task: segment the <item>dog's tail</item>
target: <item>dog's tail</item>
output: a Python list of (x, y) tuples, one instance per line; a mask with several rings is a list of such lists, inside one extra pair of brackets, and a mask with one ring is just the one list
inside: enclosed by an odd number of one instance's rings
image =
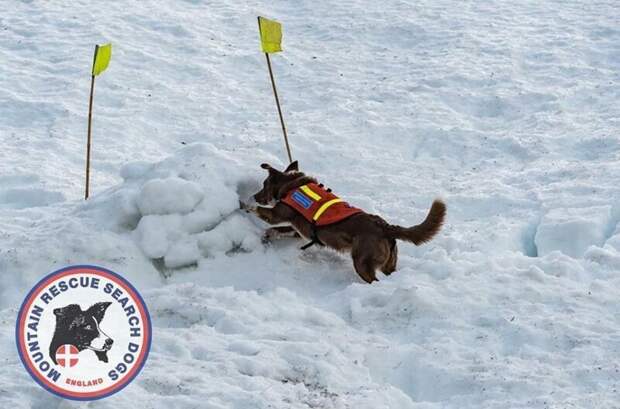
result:
[(404, 240), (419, 245), (430, 241), (439, 231), (443, 224), (446, 213), (446, 206), (441, 200), (435, 200), (432, 205), (430, 210), (426, 218), (421, 224), (407, 228), (395, 225), (388, 225), (387, 232), (389, 236), (395, 239)]

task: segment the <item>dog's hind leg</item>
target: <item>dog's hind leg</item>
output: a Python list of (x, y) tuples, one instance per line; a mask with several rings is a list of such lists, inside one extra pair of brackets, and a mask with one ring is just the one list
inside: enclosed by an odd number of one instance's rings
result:
[(376, 276), (376, 270), (381, 265), (383, 260), (380, 259), (378, 252), (381, 252), (380, 245), (375, 239), (374, 237), (360, 237), (354, 239), (351, 253), (355, 269), (359, 276), (368, 283), (372, 283), (373, 281), (377, 281)]
[(366, 257), (356, 258), (354, 256), (353, 260), (354, 266), (356, 271), (361, 278), (368, 283), (372, 283), (373, 281), (377, 281), (376, 276), (376, 267), (370, 258)]
[(395, 271), (397, 263), (398, 253), (398, 249), (395, 240), (391, 240), (390, 247), (391, 245), (389, 256), (386, 261), (381, 267), (381, 271), (386, 275), (390, 275), (391, 273)]

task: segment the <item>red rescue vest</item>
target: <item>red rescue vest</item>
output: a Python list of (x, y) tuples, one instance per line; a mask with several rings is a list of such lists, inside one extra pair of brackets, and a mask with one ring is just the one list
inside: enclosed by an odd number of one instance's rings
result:
[(338, 197), (329, 190), (324, 189), (323, 186), (315, 183), (309, 183), (291, 190), (280, 200), (291, 207), (303, 216), (307, 220), (317, 226), (323, 226), (335, 223), (343, 220), (358, 213), (362, 213), (362, 210), (351, 206)]

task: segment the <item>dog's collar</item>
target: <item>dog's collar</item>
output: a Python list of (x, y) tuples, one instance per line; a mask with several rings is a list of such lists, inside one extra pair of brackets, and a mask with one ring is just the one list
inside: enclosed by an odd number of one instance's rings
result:
[(281, 201), (285, 197), (292, 191), (296, 189), (301, 186), (311, 183), (317, 183), (316, 179), (305, 175), (303, 175), (286, 183), (276, 192), (275, 199), (277, 201)]

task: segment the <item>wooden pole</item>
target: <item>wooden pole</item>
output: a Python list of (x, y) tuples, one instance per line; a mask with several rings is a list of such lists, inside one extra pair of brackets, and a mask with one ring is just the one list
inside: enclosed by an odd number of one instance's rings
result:
[[(284, 121), (278, 96), (274, 78), (271, 64), (270, 60), (269, 53), (265, 52), (270, 78), (279, 116), (281, 126), (285, 142), (289, 163), (292, 163), (292, 157), (288, 140), (287, 133)], [(257, 17), (259, 28), (259, 33), (261, 33), (261, 17)]]
[(265, 53), (271, 82), (274, 95), (276, 103), (282, 130), (289, 160), (289, 163), (292, 163), (292, 157), (288, 140), (287, 133), (282, 113), (278, 95), (273, 74), (269, 54)]
[[(85, 201), (89, 196), (89, 189), (90, 167), (91, 136), (92, 112), (93, 100), (95, 76), (93, 73), (91, 76), (91, 82), (89, 102), (87, 141), (86, 166), (85, 197)], [(94, 64), (98, 49), (98, 44), (95, 47), (95, 52), (93, 60), (93, 66)]]

